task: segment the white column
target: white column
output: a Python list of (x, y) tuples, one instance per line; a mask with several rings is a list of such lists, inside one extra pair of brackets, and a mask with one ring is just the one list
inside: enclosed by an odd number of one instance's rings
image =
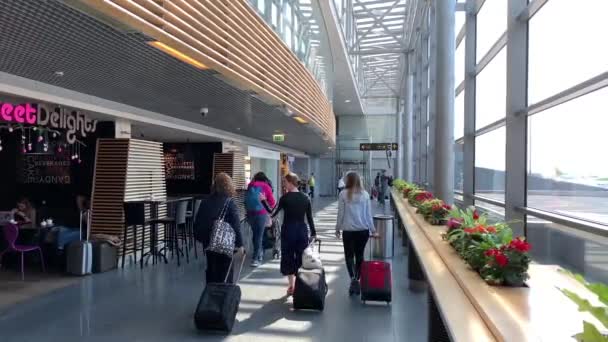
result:
[(405, 179), (409, 182), (414, 182), (414, 159), (413, 136), (414, 132), (413, 128), (414, 122), (413, 118), (414, 114), (413, 95), (414, 78), (412, 74), (407, 74), (405, 90), (406, 91), (405, 100), (406, 107), (405, 108), (405, 144), (404, 148), (405, 160)]
[(455, 0), (436, 1), (436, 14), (436, 75), (435, 94), (436, 112), (435, 151), (433, 155), (435, 168), (433, 182), (436, 196), (449, 203), (453, 203), (454, 179), (454, 159), (453, 148), (454, 140), (453, 136), (454, 124), (454, 99), (455, 89), (454, 84), (455, 68), (454, 64), (455, 46)]
[(131, 138), (131, 122), (127, 120), (120, 119), (116, 119), (115, 122), (115, 138)]

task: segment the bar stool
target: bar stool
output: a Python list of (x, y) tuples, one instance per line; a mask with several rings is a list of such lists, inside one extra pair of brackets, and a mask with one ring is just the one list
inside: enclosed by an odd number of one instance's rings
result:
[[(183, 252), (179, 243), (180, 236), (179, 231), (179, 227), (185, 225), (188, 202), (187, 200), (177, 201), (177, 204), (168, 203), (168, 210), (171, 216), (166, 221), (164, 235), (165, 237), (163, 241), (164, 245), (158, 253), (162, 253), (166, 260), (166, 250), (170, 249), (172, 258), (177, 254), (177, 263), (178, 267), (181, 265), (180, 260), (180, 256)], [(188, 263), (189, 259), (187, 259)]]
[(197, 242), (194, 236), (194, 225), (200, 206), (202, 202), (202, 199), (194, 199), (193, 206), (193, 210), (187, 212), (187, 217), (186, 215), (187, 220), (188, 238), (190, 245), (194, 247), (195, 258), (198, 259), (197, 246)]
[[(175, 218), (167, 216), (163, 217), (158, 217), (158, 202), (151, 202), (151, 218), (146, 221), (150, 228), (150, 249), (147, 255), (152, 256), (153, 260), (153, 264), (157, 264), (157, 259), (160, 255), (164, 260), (165, 264), (169, 263), (168, 262), (166, 255), (158, 250), (158, 227), (162, 225), (165, 233), (163, 241), (166, 243), (168, 227), (169, 227), (175, 224)], [(146, 259), (146, 266), (147, 264), (149, 259)]]
[(132, 251), (134, 256), (134, 260), (137, 261), (138, 242), (137, 235), (138, 226), (142, 226), (142, 255), (143, 253), (143, 244), (144, 242), (143, 229), (146, 223), (145, 216), (145, 206), (143, 202), (123, 202), (124, 217), (123, 244), (121, 265), (124, 269), (127, 250), (127, 244), (128, 230), (131, 229), (133, 237), (133, 246)]
[(175, 237), (176, 244), (175, 249), (178, 259), (178, 267), (179, 265), (179, 254), (183, 253), (179, 245), (179, 240), (181, 237), (185, 250), (186, 262), (189, 263), (189, 248), (187, 239), (188, 231), (187, 219), (187, 215), (189, 200), (182, 200), (177, 202), (175, 216), (175, 231), (176, 239)]

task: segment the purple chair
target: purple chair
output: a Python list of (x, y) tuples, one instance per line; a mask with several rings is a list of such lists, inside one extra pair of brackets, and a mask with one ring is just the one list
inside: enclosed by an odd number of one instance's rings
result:
[(3, 230), (4, 232), (4, 236), (8, 246), (4, 251), (0, 252), (0, 264), (4, 254), (8, 252), (14, 252), (21, 253), (21, 272), (22, 280), (24, 280), (24, 254), (27, 252), (39, 251), (43, 273), (45, 269), (44, 259), (41, 248), (38, 246), (24, 245), (20, 245), (16, 244), (17, 239), (19, 234), (19, 228), (14, 224), (10, 224), (5, 225)]

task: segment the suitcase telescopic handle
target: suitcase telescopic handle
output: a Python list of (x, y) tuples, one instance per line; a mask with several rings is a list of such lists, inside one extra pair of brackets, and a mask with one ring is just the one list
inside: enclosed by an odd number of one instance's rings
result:
[[(235, 282), (234, 280), (235, 285), (239, 281), (242, 270), (243, 269), (246, 257), (246, 253), (243, 253), (240, 264), (239, 270)], [(232, 257), (227, 272), (226, 277), (225, 275), (224, 283), (227, 283), (230, 272), (233, 266), (234, 261), (234, 257)]]
[(374, 242), (373, 240), (380, 238), (372, 235), (370, 235), (370, 237), (368, 241), (369, 244), (370, 242), (370, 249), (369, 247), (370, 255), (370, 261), (374, 260), (373, 255)]

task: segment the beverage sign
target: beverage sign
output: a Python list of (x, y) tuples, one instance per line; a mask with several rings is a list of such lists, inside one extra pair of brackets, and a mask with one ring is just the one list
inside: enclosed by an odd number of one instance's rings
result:
[(89, 119), (85, 114), (75, 110), (69, 110), (62, 108), (58, 108), (50, 109), (45, 105), (33, 103), (17, 104), (13, 104), (6, 102), (0, 102), (0, 120), (10, 123), (25, 125), (35, 125), (44, 126), (55, 129), (61, 129), (66, 131), (66, 139), (68, 143), (72, 144), (76, 141), (76, 132), (82, 137), (86, 137), (88, 133), (94, 133), (97, 125), (97, 120)]
[(69, 157), (62, 155), (35, 154), (31, 155), (24, 155), (21, 160), (21, 167), (20, 182), (23, 184), (71, 184), (71, 163)]
[(361, 143), (360, 146), (360, 151), (394, 151), (398, 150), (398, 144), (396, 143)]
[(186, 160), (184, 153), (180, 153), (174, 150), (164, 152), (165, 166), (165, 175), (167, 180), (195, 180), (195, 169), (194, 160)]

